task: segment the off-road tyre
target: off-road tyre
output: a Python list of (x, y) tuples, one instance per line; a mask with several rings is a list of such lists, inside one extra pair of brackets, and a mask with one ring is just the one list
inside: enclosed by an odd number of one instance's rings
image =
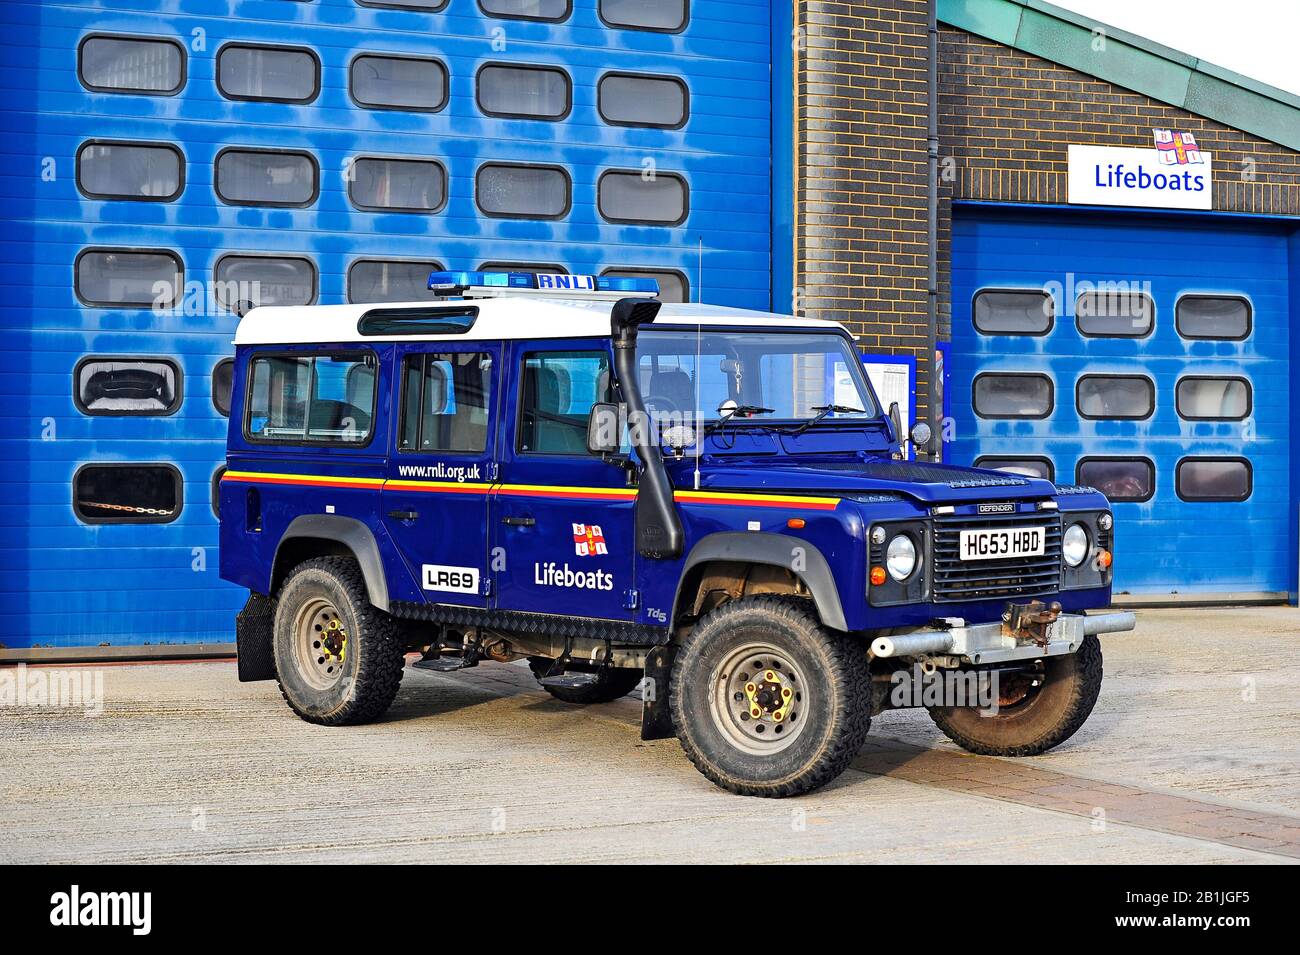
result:
[[(325, 557), (307, 561), (293, 568), (277, 596), (273, 627), (273, 648), (281, 693), (292, 709), (305, 721), (330, 726), (363, 724), (379, 718), (393, 702), (402, 679), (404, 664), (403, 632), (397, 621), (370, 603), (365, 582), (356, 561), (343, 557)], [(299, 636), (299, 615), (322, 605), (332, 608), (347, 638), (337, 674), (309, 670), (310, 663), (296, 647)]]
[[(624, 668), (603, 668), (597, 671), (595, 682), (579, 687), (542, 686), (550, 695), (561, 702), (578, 705), (611, 702), (630, 694), (642, 680), (643, 674), (641, 670)], [(535, 677), (539, 680), (546, 676), (553, 664), (552, 659), (541, 657), (530, 657), (528, 663)]]
[[(866, 645), (820, 624), (809, 601), (765, 594), (727, 602), (706, 615), (682, 641), (669, 680), (669, 707), (682, 749), (698, 770), (718, 786), (736, 794), (767, 797), (795, 796), (818, 788), (837, 778), (858, 754), (870, 729), (872, 689)], [(766, 713), (752, 724), (745, 717), (750, 684), (771, 670), (793, 693), (785, 725), (769, 722), (775, 715)], [(776, 734), (795, 727), (795, 718), (803, 719), (802, 726), (778, 743)], [(755, 734), (760, 722), (766, 726), (761, 742)], [(735, 680), (742, 689), (726, 692)], [(769, 745), (785, 746), (774, 751), (763, 751)], [(771, 649), (748, 652), (758, 645)]]
[(1000, 709), (995, 716), (981, 716), (977, 707), (929, 708), (930, 717), (947, 737), (967, 751), (980, 755), (1014, 757), (1039, 755), (1067, 741), (1087, 720), (1099, 695), (1103, 674), (1102, 650), (1097, 636), (1087, 636), (1076, 653), (1046, 659), (1043, 684), (1021, 702)]

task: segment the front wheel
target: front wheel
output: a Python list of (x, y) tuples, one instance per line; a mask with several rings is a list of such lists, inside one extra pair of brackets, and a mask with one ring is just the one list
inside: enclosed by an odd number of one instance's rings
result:
[(771, 797), (793, 796), (816, 789), (839, 776), (858, 753), (869, 730), (872, 692), (866, 647), (860, 643), (822, 627), (805, 600), (760, 595), (728, 602), (705, 616), (682, 643), (671, 672), (669, 706), (682, 748), (701, 773), (719, 786), (737, 794)]
[(1087, 720), (1099, 695), (1103, 675), (1102, 652), (1097, 636), (1087, 636), (1076, 653), (1046, 659), (1041, 674), (1018, 674), (998, 680), (999, 704), (996, 715), (981, 715), (981, 710), (971, 707), (930, 708), (929, 713), (935, 723), (951, 740), (970, 752), (983, 755), (1013, 757), (1038, 755), (1069, 739)]

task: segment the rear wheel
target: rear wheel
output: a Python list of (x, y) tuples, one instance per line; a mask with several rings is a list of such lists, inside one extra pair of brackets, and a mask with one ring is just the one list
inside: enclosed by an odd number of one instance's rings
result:
[[(641, 681), (643, 675), (641, 670), (620, 668), (603, 668), (595, 672), (593, 681), (577, 687), (542, 686), (550, 695), (562, 702), (581, 705), (613, 701), (629, 694)], [(530, 657), (529, 665), (535, 677), (539, 679), (545, 677), (555, 662), (543, 657)]]
[(760, 595), (728, 602), (705, 616), (683, 642), (674, 662), (670, 683), (670, 708), (682, 748), (700, 772), (720, 787), (739, 794), (774, 797), (790, 796), (814, 790), (839, 776), (858, 753), (869, 730), (872, 692), (866, 649), (861, 643), (822, 627), (806, 601)]
[(1042, 674), (1010, 676), (999, 681), (999, 705), (997, 715), (987, 716), (975, 707), (930, 708), (929, 713), (935, 723), (951, 740), (972, 753), (995, 756), (1030, 756), (1043, 753), (1070, 738), (1087, 720), (1099, 695), (1103, 675), (1102, 652), (1097, 636), (1087, 636), (1076, 653), (1046, 659)]
[(385, 712), (397, 693), (402, 677), (404, 660), (401, 631), (396, 621), (369, 603), (365, 582), (356, 563), (349, 558), (331, 557), (307, 561), (294, 569), (277, 597), (273, 627), (273, 647), (281, 691), (289, 705), (306, 721), (328, 725), (358, 724), (374, 720)]

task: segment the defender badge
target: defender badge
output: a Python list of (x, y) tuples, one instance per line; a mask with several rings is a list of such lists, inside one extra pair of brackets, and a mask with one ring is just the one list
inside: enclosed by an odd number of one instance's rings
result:
[(979, 504), (976, 512), (981, 515), (990, 514), (995, 514), (1014, 513), (1016, 508), (1013, 503), (998, 503), (994, 504)]

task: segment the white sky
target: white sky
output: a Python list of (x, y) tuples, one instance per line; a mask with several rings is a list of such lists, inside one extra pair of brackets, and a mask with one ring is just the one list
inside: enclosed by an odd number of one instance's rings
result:
[(1300, 4), (1294, 0), (1052, 0), (1056, 5), (1144, 37), (1254, 79), (1300, 95), (1300, 58), (1295, 47), (1300, 38)]

